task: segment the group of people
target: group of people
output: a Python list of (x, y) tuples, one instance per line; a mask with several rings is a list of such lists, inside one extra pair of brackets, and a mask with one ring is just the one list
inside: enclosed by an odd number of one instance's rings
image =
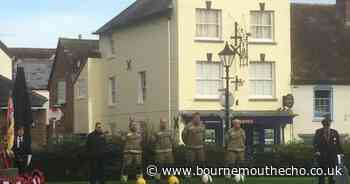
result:
[[(325, 171), (329, 168), (334, 168), (337, 163), (337, 155), (343, 153), (338, 132), (330, 128), (331, 120), (326, 117), (322, 122), (323, 128), (317, 130), (315, 134), (314, 141), (315, 154), (319, 164)], [(205, 166), (205, 134), (206, 126), (201, 122), (200, 113), (193, 113), (191, 122), (186, 125), (182, 132), (181, 136), (187, 150), (186, 155), (187, 166)], [(124, 143), (124, 152), (123, 164), (121, 172), (122, 176), (122, 180), (127, 181), (128, 176), (131, 172), (131, 168), (136, 168), (138, 175), (142, 177), (142, 158), (143, 146), (149, 146), (144, 144), (144, 135), (138, 131), (138, 126), (137, 122), (131, 119), (129, 127), (129, 132), (121, 137)], [(96, 123), (96, 127), (94, 131), (88, 135), (87, 144), (87, 150), (90, 156), (90, 184), (104, 184), (104, 152), (106, 144), (106, 138), (103, 132), (101, 123)], [(158, 167), (171, 167), (174, 163), (173, 149), (176, 141), (173, 132), (169, 129), (167, 120), (164, 118), (160, 118), (159, 131), (152, 133), (151, 140), (154, 143), (155, 161)], [(231, 127), (225, 135), (224, 148), (225, 146), (225, 163), (230, 167), (239, 166), (240, 162), (245, 161), (246, 143), (246, 137), (245, 132), (241, 127), (241, 121), (237, 119), (233, 119), (231, 123)], [(325, 176), (319, 176), (319, 184), (325, 184)], [(329, 176), (330, 184), (334, 184), (333, 176)]]
[[(182, 139), (187, 148), (186, 159), (189, 166), (196, 165), (203, 167), (205, 164), (206, 159), (205, 158), (205, 125), (201, 121), (199, 113), (194, 113), (192, 117), (192, 121), (188, 124), (187, 124), (182, 133)], [(246, 138), (245, 131), (241, 127), (241, 121), (237, 119), (233, 119), (231, 123), (231, 127), (225, 135), (225, 163), (229, 166), (234, 166), (245, 160), (245, 146)]]
[[(142, 155), (145, 138), (144, 134), (139, 132), (137, 122), (131, 119), (129, 126), (129, 132), (121, 137), (124, 143), (123, 160), (123, 164), (121, 172), (121, 178), (123, 181), (127, 181), (128, 175), (136, 170), (138, 176), (142, 176)], [(193, 113), (191, 122), (187, 124), (182, 133), (182, 139), (187, 148), (186, 159), (188, 166), (192, 166), (196, 165), (201, 166), (205, 166), (205, 152), (204, 148), (205, 144), (205, 126), (201, 121), (199, 113)], [(97, 122), (94, 131), (88, 135), (87, 143), (86, 145), (88, 154), (90, 157), (90, 184), (104, 184), (104, 156), (106, 144), (106, 137), (102, 129), (102, 124)], [(175, 133), (169, 129), (167, 120), (161, 117), (159, 125), (159, 131), (153, 133), (150, 137), (151, 141), (154, 145), (155, 162), (158, 167), (171, 167), (174, 163), (173, 149), (176, 144)], [(234, 164), (238, 161), (243, 161), (245, 153), (245, 135), (244, 131), (240, 126), (240, 121), (236, 119), (232, 121), (232, 127), (226, 137), (226, 147), (227, 151), (226, 156), (226, 163)], [(161, 174), (155, 176), (159, 179)]]

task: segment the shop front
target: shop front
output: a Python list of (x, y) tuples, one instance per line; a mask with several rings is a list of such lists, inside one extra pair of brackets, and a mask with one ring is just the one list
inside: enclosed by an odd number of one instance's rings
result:
[[(238, 111), (233, 113), (233, 118), (239, 119), (242, 123), (242, 127), (246, 133), (246, 144), (248, 153), (252, 153), (260, 149), (269, 150), (271, 145), (280, 144), (285, 143), (285, 128), (287, 124), (292, 124), (295, 116), (291, 111)], [(201, 119), (206, 127), (206, 137), (205, 141), (210, 144), (215, 144), (224, 145), (224, 134), (225, 126), (223, 122), (224, 120), (222, 111), (198, 111), (201, 115)], [(185, 123), (189, 123), (191, 119), (192, 112), (187, 111), (182, 113), (182, 117)]]

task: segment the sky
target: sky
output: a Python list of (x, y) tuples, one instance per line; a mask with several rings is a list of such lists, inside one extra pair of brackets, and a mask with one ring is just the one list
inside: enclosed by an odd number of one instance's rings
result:
[[(119, 13), (135, 0), (6, 0), (1, 3), (0, 12), (0, 40), (4, 42), (8, 47), (25, 47), (48, 48), (56, 48), (58, 37), (77, 38), (80, 33), (84, 39), (97, 39), (97, 36), (91, 34), (99, 28), (105, 23)], [(291, 0), (292, 2), (311, 3), (335, 3), (335, 0)]]

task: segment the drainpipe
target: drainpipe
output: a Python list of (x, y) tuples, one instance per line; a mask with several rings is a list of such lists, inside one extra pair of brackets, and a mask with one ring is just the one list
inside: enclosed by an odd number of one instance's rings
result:
[(171, 107), (171, 99), (172, 101), (171, 94), (172, 96), (171, 89), (171, 67), (172, 69), (171, 64), (171, 27), (170, 16), (168, 19), (168, 100), (169, 98), (168, 105), (168, 126), (170, 129), (172, 124)]

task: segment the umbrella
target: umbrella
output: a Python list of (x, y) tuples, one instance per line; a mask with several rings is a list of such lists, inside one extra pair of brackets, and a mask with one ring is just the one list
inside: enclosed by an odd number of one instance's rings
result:
[(18, 67), (17, 69), (13, 92), (14, 114), (15, 124), (15, 128), (22, 127), (24, 128), (24, 137), (25, 141), (23, 141), (27, 144), (26, 146), (30, 147), (31, 145), (31, 135), (30, 130), (33, 122), (33, 118), (31, 109), (31, 105), (28, 91), (23, 67)]

